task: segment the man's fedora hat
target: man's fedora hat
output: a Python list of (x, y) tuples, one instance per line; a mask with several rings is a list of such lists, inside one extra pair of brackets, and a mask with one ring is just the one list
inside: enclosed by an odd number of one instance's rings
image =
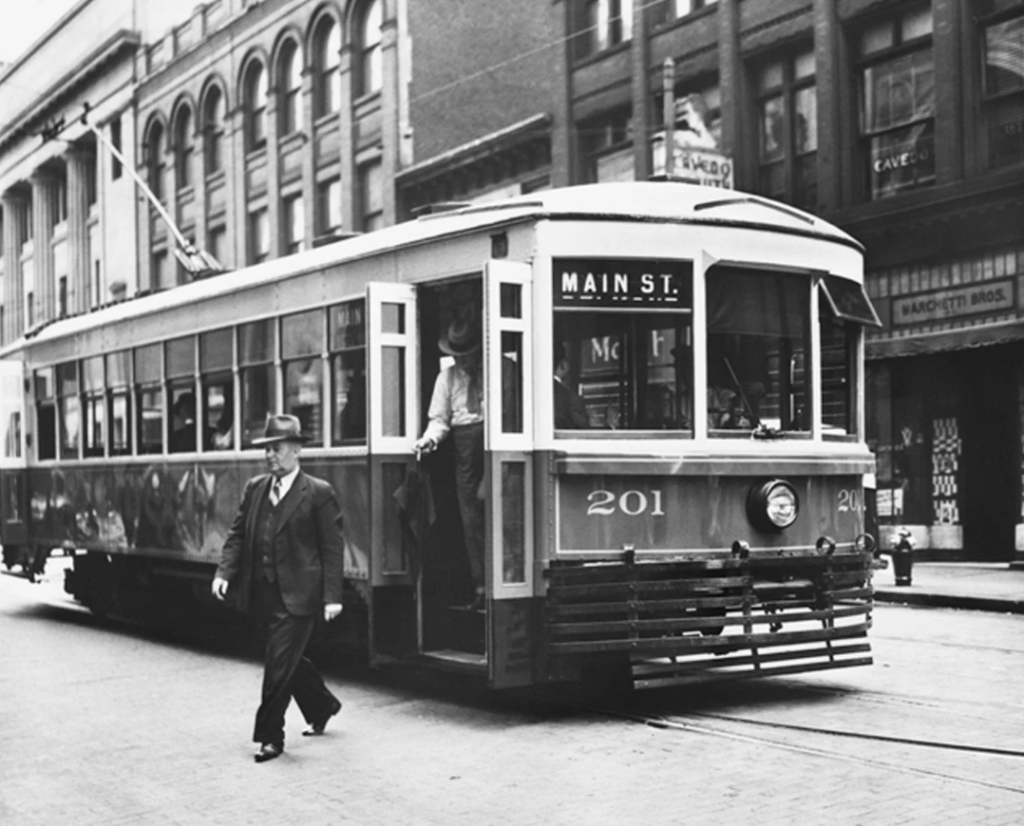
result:
[(263, 438), (252, 439), (252, 445), (257, 446), (284, 441), (288, 441), (304, 443), (310, 441), (310, 437), (302, 433), (300, 420), (295, 416), (286, 414), (268, 415)]
[(463, 319), (453, 319), (445, 333), (440, 337), (438, 346), (444, 353), (454, 356), (465, 355), (476, 351), (481, 345), (479, 331), (474, 323)]

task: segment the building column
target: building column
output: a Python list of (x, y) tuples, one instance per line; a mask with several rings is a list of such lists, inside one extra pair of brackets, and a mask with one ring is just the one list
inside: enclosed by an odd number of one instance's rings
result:
[(73, 146), (67, 154), (67, 218), (69, 279), (68, 290), (68, 312), (72, 315), (88, 312), (90, 292), (90, 243), (88, 226), (89, 210), (89, 199), (88, 186), (90, 166), (96, 163), (96, 155), (83, 147)]
[(58, 181), (54, 173), (41, 169), (31, 174), (34, 240), (33, 247), (33, 269), (36, 291), (40, 309), (38, 322), (43, 323), (56, 318), (56, 291), (54, 281), (54, 265), (52, 249), (53, 227), (55, 222)]
[(961, 80), (963, 73), (960, 44), (961, 33), (960, 18), (962, 4), (954, 0), (935, 0), (932, 4), (933, 16), (933, 40), (935, 99), (935, 184), (939, 186), (956, 182), (963, 178), (964, 170), (963, 134), (964, 112), (962, 105)]
[(345, 43), (342, 48), (339, 61), (340, 84), (339, 121), (339, 148), (340, 162), (339, 166), (342, 195), (342, 231), (347, 232), (358, 231), (362, 226), (358, 208), (359, 184), (355, 163), (353, 102), (354, 98), (352, 87), (353, 79), (352, 65), (353, 55), (351, 43)]
[(5, 327), (5, 344), (21, 336), (24, 331), (24, 294), (21, 258), (22, 252), (22, 239), (25, 235), (29, 203), (27, 196), (14, 190), (8, 190), (1, 196), (4, 214), (2, 243), (4, 259), (4, 301), (6, 322)]
[(652, 104), (649, 77), (649, 58), (650, 50), (646, 22), (648, 15), (646, 3), (635, 3), (633, 9), (633, 34), (631, 44), (632, 105), (634, 142), (633, 152), (634, 172), (634, 180), (645, 181), (650, 178), (652, 169), (652, 159), (650, 145), (651, 110)]
[(843, 139), (840, 123), (841, 108), (844, 102), (840, 93), (840, 80), (839, 65), (841, 49), (840, 26), (835, 2), (831, 0), (814, 0), (815, 66), (817, 107), (817, 154), (818, 210), (827, 213), (837, 210), (841, 203), (841, 192), (844, 148), (850, 143)]
[(399, 56), (397, 19), (389, 14), (382, 22), (382, 67), (381, 114), (382, 149), (382, 205), (384, 226), (389, 226), (397, 223), (397, 204), (395, 178), (400, 169), (398, 145), (399, 139), (398, 85), (400, 75), (398, 65)]
[(574, 44), (570, 22), (570, 2), (566, 0), (555, 0), (550, 5), (552, 31), (562, 36), (562, 44), (553, 50), (553, 76), (557, 78), (552, 105), (553, 122), (551, 128), (551, 164), (550, 183), (553, 189), (580, 182), (574, 170), (578, 169), (578, 163), (574, 161), (573, 148), (572, 64), (570, 55)]
[(718, 11), (719, 27), (719, 85), (722, 102), (721, 108), (722, 126), (722, 152), (733, 159), (734, 177), (734, 186), (739, 189), (751, 189), (751, 162), (742, 151), (742, 137), (744, 133), (744, 105), (745, 97), (744, 78), (739, 41), (740, 0), (721, 0)]

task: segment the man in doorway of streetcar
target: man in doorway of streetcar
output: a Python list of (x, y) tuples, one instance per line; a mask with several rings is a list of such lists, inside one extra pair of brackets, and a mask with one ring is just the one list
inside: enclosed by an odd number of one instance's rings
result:
[(212, 586), (214, 596), (223, 601), (231, 588), (239, 608), (247, 610), (252, 603), (266, 629), (265, 663), (261, 704), (256, 714), (253, 741), (260, 744), (254, 760), (262, 763), (283, 753), (285, 712), (293, 696), (310, 728), (303, 734), (320, 736), (341, 705), (304, 653), (320, 616), (328, 623), (342, 613), (343, 563), (344, 552), (339, 502), (331, 484), (308, 475), (300, 469), (299, 457), (302, 443), (308, 441), (296, 416), (275, 415), (268, 417), (264, 438), (253, 440), (253, 445), (264, 445), (268, 473), (249, 480), (244, 489), (242, 501), (226, 539)]
[(185, 392), (179, 395), (173, 404), (172, 413), (172, 430), (170, 440), (170, 453), (197, 451), (196, 439), (195, 402), (193, 393)]
[(556, 344), (554, 355), (554, 421), (556, 429), (583, 429), (591, 427), (587, 410), (582, 398), (572, 389), (568, 383), (570, 379), (570, 364), (562, 345)]
[(485, 599), (484, 566), (485, 545), (484, 534), (484, 421), (480, 330), (471, 319), (455, 318), (437, 343), (441, 351), (454, 359), (454, 364), (442, 370), (437, 377), (428, 411), (428, 422), (423, 435), (415, 444), (415, 453), (432, 452), (450, 433), (454, 444), (456, 491), (471, 576), (475, 593), (473, 601), (466, 607), (475, 610), (483, 607)]

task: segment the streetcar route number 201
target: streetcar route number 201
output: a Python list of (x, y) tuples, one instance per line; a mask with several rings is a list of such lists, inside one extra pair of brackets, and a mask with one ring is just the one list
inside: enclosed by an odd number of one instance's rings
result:
[(653, 490), (648, 493), (638, 490), (628, 490), (617, 496), (614, 492), (606, 490), (595, 490), (586, 497), (589, 504), (587, 515), (612, 516), (618, 511), (630, 516), (638, 516), (645, 513), (649, 513), (653, 516), (665, 516), (662, 506), (662, 490)]

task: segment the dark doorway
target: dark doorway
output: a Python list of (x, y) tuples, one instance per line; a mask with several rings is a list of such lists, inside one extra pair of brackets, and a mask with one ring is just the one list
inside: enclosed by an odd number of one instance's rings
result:
[(1023, 354), (1018, 346), (994, 346), (960, 353), (952, 358), (960, 390), (961, 411), (962, 469), (961, 519), (964, 539), (963, 557), (971, 560), (1006, 561), (1014, 559), (1015, 529), (1020, 509), (1020, 438), (1017, 390), (1017, 366)]

